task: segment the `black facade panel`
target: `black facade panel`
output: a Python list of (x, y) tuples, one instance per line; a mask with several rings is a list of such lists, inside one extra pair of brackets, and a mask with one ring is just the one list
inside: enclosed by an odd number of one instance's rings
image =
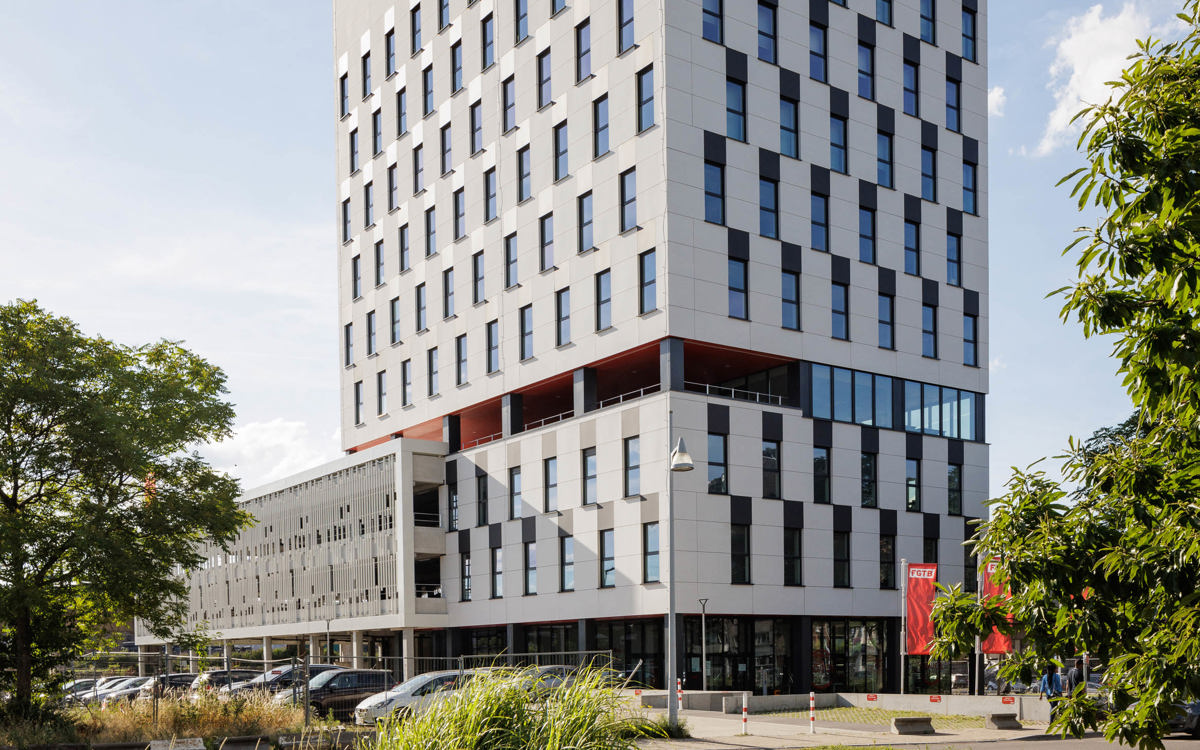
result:
[(896, 292), (896, 270), (880, 267), (878, 268), (878, 293), (889, 295), (895, 296)]
[(499, 548), (503, 546), (502, 533), (502, 523), (493, 523), (488, 527), (489, 537), (489, 548), (494, 549)]
[(764, 411), (762, 414), (762, 438), (765, 440), (777, 440), (782, 441), (783, 437), (783, 417), (782, 413)]
[(925, 538), (940, 538), (940, 518), (938, 514), (934, 513), (923, 513), (923, 529)]
[(978, 140), (964, 136), (962, 147), (964, 161), (973, 164), (978, 164), (979, 160), (979, 144)]
[(468, 552), (471, 550), (471, 529), (467, 528), (468, 529), (461, 529), (458, 533), (458, 550), (460, 554)]
[(922, 435), (915, 433), (906, 433), (906, 458), (909, 459), (919, 460), (923, 458), (923, 440)]
[(746, 231), (731, 229), (727, 229), (728, 252), (729, 258), (744, 260), (749, 260), (749, 235)]
[(964, 441), (951, 439), (947, 442), (948, 454), (948, 462), (954, 464), (962, 464), (964, 461)]
[(919, 38), (905, 34), (903, 37), (903, 57), (904, 61), (920, 65), (921, 42)]
[(834, 87), (830, 87), (830, 111), (832, 115), (845, 118), (849, 118), (849, 92)]
[(896, 535), (897, 531), (897, 511), (893, 509), (881, 509), (879, 512), (879, 525), (881, 534), (890, 535)]
[(536, 542), (537, 538), (536, 529), (536, 522), (537, 518), (533, 516), (521, 518), (522, 526), (522, 543)]
[(809, 5), (809, 17), (811, 22), (824, 26), (828, 26), (828, 0), (810, 0)]
[(800, 502), (790, 501), (784, 501), (784, 527), (793, 529), (804, 528), (804, 504)]
[(920, 223), (922, 219), (921, 202), (921, 197), (906, 194), (904, 197), (904, 221)]
[(859, 205), (873, 210), (877, 208), (877, 185), (871, 182), (863, 180), (859, 180)]
[(798, 273), (802, 272), (802, 246), (784, 241), (781, 245), (781, 267), (783, 271)]
[(862, 14), (857, 15), (858, 39), (860, 43), (872, 46), (876, 45), (876, 22), (872, 19)]
[(878, 453), (879, 449), (879, 432), (877, 428), (863, 426), (861, 429), (860, 440), (862, 453)]
[(723, 165), (726, 163), (726, 140), (725, 136), (708, 131), (704, 131), (704, 155), (705, 161)]
[(963, 216), (962, 211), (948, 207), (946, 220), (947, 222), (947, 231), (952, 234), (961, 235), (963, 231)]
[(744, 496), (730, 496), (730, 523), (738, 525), (748, 525), (752, 524), (752, 502), (750, 497)]
[(828, 169), (814, 164), (811, 167), (810, 181), (811, 185), (811, 191), (819, 194), (828, 195), (830, 191), (830, 173)]
[(832, 421), (821, 419), (815, 419), (813, 422), (813, 445), (816, 447), (821, 447), (832, 448)]
[(833, 505), (833, 530), (836, 532), (852, 532), (852, 510), (851, 506), (845, 505)]
[(922, 147), (936, 150), (938, 147), (938, 137), (939, 129), (938, 124), (922, 120), (922, 124), (921, 135)]
[(780, 159), (779, 153), (766, 149), (759, 148), (759, 171), (760, 177), (766, 179), (778, 182), (780, 171), (779, 165)]
[(797, 72), (782, 68), (780, 70), (779, 83), (780, 93), (781, 97), (788, 98), (794, 100), (800, 100), (801, 80), (800, 76)]
[(939, 303), (939, 286), (937, 281), (932, 279), (922, 279), (922, 301), (924, 305), (930, 305), (937, 306)]
[(877, 129), (881, 132), (889, 134), (894, 134), (895, 130), (895, 110), (881, 104), (877, 104)]
[(946, 77), (953, 80), (962, 81), (962, 58), (954, 53), (946, 51)]
[(850, 284), (850, 260), (845, 257), (834, 255), (831, 258), (831, 275), (832, 281), (841, 284)]
[(963, 294), (963, 302), (964, 314), (975, 315), (979, 315), (979, 294), (977, 291), (964, 289)]
[(707, 406), (707, 429), (709, 433), (728, 435), (730, 422), (729, 413), (729, 407), (722, 404), (709, 403)]
[(746, 83), (748, 79), (747, 70), (748, 66), (747, 57), (745, 54), (726, 47), (726, 76), (731, 79), (742, 83)]

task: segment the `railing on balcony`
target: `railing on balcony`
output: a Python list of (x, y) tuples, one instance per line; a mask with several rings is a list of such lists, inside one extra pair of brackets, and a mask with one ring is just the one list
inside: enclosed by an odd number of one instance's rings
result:
[(500, 439), (503, 435), (503, 433), (496, 433), (489, 435), (480, 437), (463, 443), (460, 449), (464, 450), (488, 443)]
[(658, 392), (661, 388), (657, 383), (646, 387), (608, 398), (599, 402), (597, 408), (604, 408), (639, 398), (649, 394)]
[(707, 395), (729, 398), (779, 406), (783, 406), (783, 396), (753, 391), (737, 389), (723, 386), (693, 382), (689, 381), (685, 383), (685, 388), (690, 391), (705, 393)]
[(418, 512), (413, 512), (414, 525), (424, 527), (440, 527), (440, 514), (436, 513)]
[(535, 429), (559, 422), (574, 417), (574, 409), (568, 411), (541, 419), (524, 425), (524, 430), (527, 431)]
[(415, 583), (415, 591), (417, 598), (443, 598), (443, 591), (440, 583)]

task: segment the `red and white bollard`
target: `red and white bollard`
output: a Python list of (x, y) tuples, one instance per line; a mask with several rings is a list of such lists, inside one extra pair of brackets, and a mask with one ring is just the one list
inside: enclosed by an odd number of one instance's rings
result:
[(677, 706), (679, 711), (683, 711), (683, 694), (681, 678), (677, 678)]
[(809, 699), (810, 697), (810, 708), (809, 712), (810, 724), (810, 734), (815, 734), (815, 692), (810, 692)]
[(741, 735), (748, 735), (748, 705), (750, 693), (747, 691), (742, 692), (742, 728)]

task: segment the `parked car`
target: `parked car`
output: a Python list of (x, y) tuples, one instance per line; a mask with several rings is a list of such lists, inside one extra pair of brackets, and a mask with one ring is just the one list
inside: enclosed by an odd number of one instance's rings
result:
[(110, 689), (103, 691), (99, 697), (99, 701), (102, 708), (106, 708), (122, 701), (127, 702), (131, 701), (136, 697), (142, 686), (151, 683), (154, 679), (151, 675), (141, 677), (134, 677), (116, 684)]
[(470, 670), (464, 671), (449, 670), (424, 673), (394, 686), (389, 690), (370, 696), (358, 704), (353, 714), (357, 725), (372, 725), (393, 716), (425, 709), (447, 698), (455, 691), (462, 688), (468, 680), (482, 670)]
[(137, 700), (169, 697), (178, 697), (184, 694), (195, 678), (195, 673), (172, 673), (156, 676), (148, 683), (143, 685), (137, 698)]
[(1184, 732), (1189, 733), (1196, 738), (1200, 738), (1200, 700), (1189, 703), (1177, 705), (1178, 711), (1167, 724), (1172, 732)]
[(263, 674), (257, 670), (241, 669), (222, 670), (207, 670), (197, 675), (192, 675), (193, 679), (187, 684), (188, 691), (194, 698), (202, 694), (214, 691), (218, 691), (229, 686), (250, 681)]
[[(235, 683), (226, 688), (222, 688), (220, 692), (224, 694), (242, 694), (255, 691), (262, 691), (275, 694), (281, 690), (291, 688), (294, 684), (301, 685), (304, 677), (304, 668), (300, 665), (294, 666), (288, 665), (271, 669), (244, 683)], [(309, 678), (326, 671), (344, 669), (340, 666), (325, 664), (311, 664), (308, 668), (308, 674)]]
[[(335, 719), (343, 720), (353, 718), (356, 706), (365, 699), (386, 690), (392, 681), (391, 674), (384, 670), (343, 669), (326, 671), (311, 678), (308, 684), (308, 703), (318, 716), (332, 715)], [(274, 701), (283, 703), (304, 701), (303, 691), (290, 689), (279, 691)]]
[(92, 689), (102, 678), (83, 678), (70, 681), (63, 685), (62, 692), (64, 698), (69, 699), (74, 696)]

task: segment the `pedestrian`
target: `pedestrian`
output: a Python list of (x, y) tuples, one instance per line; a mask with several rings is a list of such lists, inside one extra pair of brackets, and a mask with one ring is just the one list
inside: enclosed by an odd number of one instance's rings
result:
[(1077, 658), (1074, 663), (1073, 667), (1068, 671), (1067, 678), (1067, 693), (1074, 694), (1075, 690), (1080, 684), (1084, 682), (1083, 669), (1083, 659)]
[(1061, 678), (1057, 671), (1057, 666), (1049, 663), (1046, 667), (1040, 683), (1039, 694), (1039, 701), (1045, 698), (1050, 702), (1050, 721), (1054, 721), (1057, 711), (1057, 704), (1062, 696), (1062, 683)]

